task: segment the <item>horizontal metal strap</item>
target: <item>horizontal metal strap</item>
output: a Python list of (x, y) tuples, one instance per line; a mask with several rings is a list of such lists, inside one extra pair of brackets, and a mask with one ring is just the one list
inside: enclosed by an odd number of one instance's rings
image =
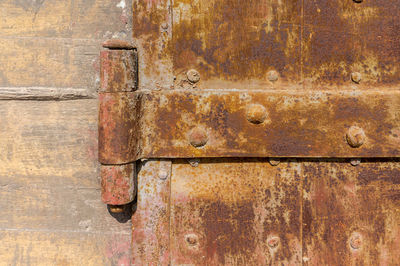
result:
[[(373, 90), (358, 91), (354, 90), (342, 91), (234, 90), (169, 90), (167, 91), (142, 91), (119, 93), (101, 93), (100, 98), (100, 134), (99, 139), (100, 163), (124, 163), (143, 158), (181, 158), (204, 157), (272, 157), (329, 158), (400, 157), (400, 90), (377, 91)], [(102, 128), (104, 117), (109, 117), (108, 125), (113, 124), (114, 128)]]

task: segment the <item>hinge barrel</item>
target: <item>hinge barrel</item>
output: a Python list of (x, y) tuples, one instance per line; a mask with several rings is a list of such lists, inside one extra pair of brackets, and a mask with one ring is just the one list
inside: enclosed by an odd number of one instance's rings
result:
[(124, 205), (133, 201), (136, 193), (134, 178), (136, 169), (130, 148), (136, 145), (128, 145), (135, 142), (136, 138), (134, 132), (135, 118), (136, 100), (137, 96), (133, 93), (137, 88), (137, 54), (135, 49), (129, 44), (119, 40), (110, 40), (103, 44), (106, 50), (101, 51), (100, 60), (100, 71), (99, 118), (98, 128), (99, 134), (99, 161), (101, 164), (101, 171), (102, 199), (104, 203), (112, 205)]

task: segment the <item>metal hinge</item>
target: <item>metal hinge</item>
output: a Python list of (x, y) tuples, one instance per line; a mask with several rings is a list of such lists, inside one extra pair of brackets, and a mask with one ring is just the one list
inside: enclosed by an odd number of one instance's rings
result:
[(188, 71), (185, 82), (197, 85), (190, 88), (176, 88), (169, 90), (137, 90), (138, 67), (136, 50), (132, 46), (116, 41), (106, 43), (107, 50), (101, 53), (101, 84), (99, 116), (99, 160), (102, 164), (103, 201), (108, 204), (120, 205), (132, 202), (135, 192), (132, 175), (135, 168), (134, 162), (139, 159), (158, 158), (240, 157), (343, 158), (391, 158), (400, 157), (400, 91), (388, 88), (379, 90), (358, 90), (351, 88), (340, 90), (299, 90), (291, 88), (281, 88), (273, 90), (250, 90), (243, 88), (227, 90), (210, 90), (201, 86), (199, 72), (192, 78), (193, 70)]
[[(105, 50), (101, 51), (100, 59), (101, 61), (101, 80), (99, 96), (99, 160), (101, 164), (101, 175), (102, 201), (109, 205), (110, 211), (115, 213), (124, 211), (123, 206), (133, 201), (136, 193), (134, 181), (134, 177), (136, 170), (136, 165), (134, 160), (127, 160), (126, 156), (130, 151), (133, 135), (135, 117), (131, 111), (136, 109), (126, 105), (124, 99), (137, 90), (138, 84), (137, 71), (138, 67), (137, 52), (135, 48), (127, 42), (113, 39), (102, 44)], [(111, 150), (106, 147), (115, 147)], [(123, 99), (120, 101), (115, 101), (119, 99)]]

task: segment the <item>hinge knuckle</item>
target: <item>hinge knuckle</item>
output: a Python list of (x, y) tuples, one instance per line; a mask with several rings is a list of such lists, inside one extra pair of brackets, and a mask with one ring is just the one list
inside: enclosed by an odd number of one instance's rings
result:
[(103, 45), (106, 50), (101, 51), (100, 58), (100, 81), (98, 130), (99, 136), (98, 149), (99, 161), (101, 164), (102, 199), (104, 203), (115, 205), (123, 205), (129, 203), (134, 199), (135, 191), (134, 179), (135, 167), (135, 158), (131, 155), (135, 153), (131, 149), (136, 145), (127, 145), (127, 143), (135, 143), (136, 139), (135, 135), (133, 131), (135, 127), (135, 111), (137, 102), (134, 92), (137, 88), (137, 52), (129, 43), (119, 40), (111, 40), (104, 43)]

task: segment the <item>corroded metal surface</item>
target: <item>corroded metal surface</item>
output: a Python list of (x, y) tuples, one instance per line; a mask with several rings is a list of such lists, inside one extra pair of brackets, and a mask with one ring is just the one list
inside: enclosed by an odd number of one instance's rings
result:
[(171, 192), (171, 265), (300, 265), (302, 260), (301, 233), (301, 186), (300, 163), (284, 162), (278, 167), (271, 166), (266, 160), (247, 159), (202, 159), (197, 167), (193, 167), (186, 160), (174, 161), (172, 169)]
[[(350, 90), (338, 92), (334, 91), (318, 92), (313, 91), (303, 92), (276, 90), (260, 91), (248, 90), (226, 90), (222, 91), (206, 90), (178, 90), (143, 92), (138, 90), (140, 104), (136, 103), (140, 108), (137, 115), (140, 132), (133, 131), (134, 136), (138, 138), (138, 143), (130, 142), (125, 139), (111, 138), (109, 145), (111, 151), (115, 147), (123, 147), (126, 155), (131, 151), (130, 158), (179, 158), (202, 157), (363, 157), (400, 157), (400, 91), (391, 89), (382, 91), (370, 90), (362, 91)], [(121, 114), (128, 115), (133, 119), (134, 110), (125, 109)], [(119, 122), (118, 126), (133, 126)], [(112, 133), (112, 125), (105, 128)], [(135, 143), (137, 147), (128, 146)]]
[(140, 102), (141, 95), (127, 92), (127, 93), (122, 92), (120, 93), (99, 93), (99, 143), (99, 161), (104, 164), (122, 164), (131, 162), (136, 159), (138, 149), (139, 119)]
[(102, 197), (102, 201), (107, 204), (114, 205), (123, 205), (129, 203), (134, 200), (135, 196), (135, 192), (134, 177), (136, 170), (134, 162), (130, 164), (120, 165), (101, 165), (101, 177)]
[(400, 161), (372, 161), (362, 161), (356, 168), (345, 162), (306, 162), (302, 164), (304, 182), (303, 193), (303, 256), (308, 265), (398, 265), (400, 261)]
[[(232, 157), (224, 159), (202, 159), (188, 162), (181, 160), (174, 161), (170, 186), (157, 194), (153, 188), (145, 190), (151, 195), (165, 199), (158, 208), (147, 201), (138, 204), (140, 221), (135, 230), (145, 232), (133, 241), (134, 253), (140, 264), (183, 265), (398, 265), (400, 219), (398, 197), (399, 162), (363, 158), (380, 157), (400, 157), (400, 99), (398, 87), (400, 83), (399, 53), (400, 1), (306, 0), (261, 0), (257, 1), (207, 0), (190, 1), (184, 0), (134, 1), (133, 13), (134, 35), (141, 57), (140, 89), (176, 89), (171, 91), (143, 92), (139, 123), (142, 124), (138, 144), (137, 158)], [(353, 158), (347, 159), (305, 161), (301, 159), (237, 159), (233, 157), (270, 157), (298, 157)], [(171, 221), (166, 221), (160, 214), (171, 211)], [(147, 214), (142, 210), (150, 205)], [(167, 230), (164, 225), (171, 222)]]
[(132, 218), (132, 239), (133, 265), (170, 265), (170, 193), (171, 161), (150, 160), (142, 164), (138, 177), (138, 184), (137, 207), (136, 211)]
[(272, 70), (280, 74), (280, 78), (274, 85), (289, 84), (297, 84), (301, 79), (301, 1), (283, 0), (238, 1), (234, 0), (208, 0), (192, 1), (178, 0), (173, 2), (173, 37), (171, 43), (171, 52), (173, 56), (174, 73), (177, 78), (177, 86), (181, 85), (183, 75), (191, 68), (198, 70), (201, 76), (200, 87), (218, 89), (235, 87), (240, 84), (249, 88), (256, 87), (274, 87), (273, 83), (269, 81), (267, 73)]
[[(104, 92), (117, 92), (132, 91), (137, 89), (137, 56), (136, 51), (122, 47), (127, 44), (123, 43), (119, 43), (107, 42), (106, 46), (113, 50), (105, 50), (101, 51), (100, 58), (100, 66), (101, 64), (100, 75), (101, 83), (100, 90)], [(118, 48), (122, 50), (114, 50)], [(116, 46), (117, 48), (111, 48)]]

